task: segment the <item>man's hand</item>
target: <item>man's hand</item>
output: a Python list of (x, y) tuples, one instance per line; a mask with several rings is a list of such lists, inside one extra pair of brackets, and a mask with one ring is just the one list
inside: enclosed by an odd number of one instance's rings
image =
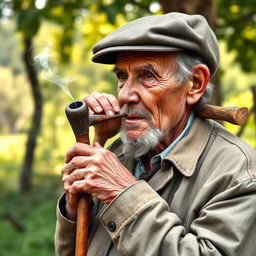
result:
[[(110, 94), (95, 92), (93, 92), (93, 93), (87, 96), (84, 100), (88, 105), (89, 109), (89, 113), (90, 115), (95, 114), (101, 114), (114, 115), (114, 114), (119, 112), (120, 110), (118, 102), (115, 96), (114, 96)], [(117, 119), (109, 121), (108, 121), (94, 126), (95, 130), (95, 135), (93, 143), (98, 142), (99, 142), (103, 147), (106, 141), (106, 140), (112, 137), (118, 133), (121, 125), (121, 119)]]
[(77, 143), (66, 153), (65, 165), (62, 169), (63, 180), (67, 203), (66, 204), (66, 209), (67, 217), (72, 220), (76, 220), (77, 199), (79, 194), (85, 192), (99, 199), (104, 203), (108, 204), (118, 195), (129, 186), (137, 181), (135, 177), (122, 165), (114, 153), (101, 147), (99, 143), (95, 143), (95, 147), (81, 143)]

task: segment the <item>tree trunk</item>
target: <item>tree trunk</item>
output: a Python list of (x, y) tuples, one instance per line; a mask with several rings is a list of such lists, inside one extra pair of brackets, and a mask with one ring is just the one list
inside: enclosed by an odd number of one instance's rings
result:
[(26, 69), (28, 79), (30, 83), (34, 104), (34, 111), (31, 124), (31, 127), (28, 133), (28, 137), (26, 145), (26, 149), (21, 169), (20, 184), (20, 191), (28, 191), (31, 187), (31, 181), (33, 162), (36, 145), (36, 140), (39, 133), (41, 121), (42, 111), (42, 98), (39, 86), (37, 75), (35, 68), (33, 64), (33, 56), (32, 51), (33, 45), (31, 36), (24, 39), (24, 44), (25, 48), (24, 53), (24, 62)]
[[(160, 0), (163, 10), (164, 13), (173, 12), (180, 12), (190, 14), (200, 14), (205, 17), (209, 24), (211, 28), (215, 31), (216, 25), (216, 14), (217, 10), (216, 1), (214, 0), (178, 0), (180, 1), (174, 0)], [(221, 90), (220, 81), (218, 73), (211, 79), (211, 80), (215, 86), (214, 87), (214, 91), (213, 93), (211, 102), (212, 104), (221, 105)]]

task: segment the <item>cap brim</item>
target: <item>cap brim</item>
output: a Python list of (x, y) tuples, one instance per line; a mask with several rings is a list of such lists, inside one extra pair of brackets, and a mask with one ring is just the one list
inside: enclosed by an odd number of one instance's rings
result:
[(133, 46), (117, 46), (105, 48), (99, 51), (92, 57), (92, 61), (97, 63), (108, 64), (115, 64), (116, 62), (117, 54), (121, 52), (169, 52), (182, 51), (183, 49), (173, 47), (163, 46), (158, 46), (151, 45), (153, 46), (147, 45), (135, 45), (137, 46), (131, 45)]

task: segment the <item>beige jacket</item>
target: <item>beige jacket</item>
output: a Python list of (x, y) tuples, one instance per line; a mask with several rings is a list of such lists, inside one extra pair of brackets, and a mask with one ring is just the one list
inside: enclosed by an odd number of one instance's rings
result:
[[(238, 138), (226, 131), (222, 126), (212, 121), (206, 121), (196, 118), (187, 136), (181, 140), (162, 162), (161, 168), (148, 182), (140, 181), (129, 187), (107, 206), (101, 204), (95, 200), (92, 212), (88, 256), (101, 256), (108, 255), (113, 240), (114, 246), (111, 252), (113, 256), (149, 256), (153, 255), (170, 256), (180, 255), (185, 256), (206, 255), (249, 256), (256, 255), (256, 152)], [(56, 255), (66, 256), (74, 254), (75, 224), (64, 218), (59, 209), (63, 207), (64, 201), (62, 197), (57, 208), (57, 222), (55, 239)], [(112, 145), (111, 150), (117, 154), (120, 160), (128, 169), (133, 170), (134, 160), (121, 154), (122, 143), (118, 140)]]

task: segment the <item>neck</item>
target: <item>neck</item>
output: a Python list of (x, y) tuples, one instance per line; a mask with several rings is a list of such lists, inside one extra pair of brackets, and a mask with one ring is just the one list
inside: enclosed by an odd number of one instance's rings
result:
[(167, 133), (156, 147), (154, 148), (148, 153), (151, 157), (150, 159), (155, 155), (160, 153), (166, 149), (174, 140), (178, 137), (185, 127), (189, 117), (192, 111), (187, 111), (184, 115), (182, 119), (178, 122), (176, 126)]

